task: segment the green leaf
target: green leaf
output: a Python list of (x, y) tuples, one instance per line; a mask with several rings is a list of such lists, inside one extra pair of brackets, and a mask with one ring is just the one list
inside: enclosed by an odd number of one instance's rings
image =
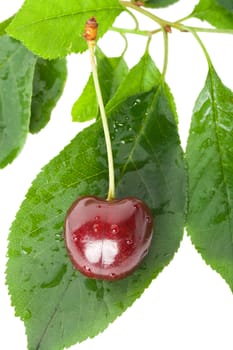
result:
[(0, 23), (0, 36), (4, 35), (5, 33), (6, 35), (6, 29), (11, 22), (14, 17), (15, 16), (13, 16), (9, 18)]
[(134, 95), (140, 92), (146, 92), (151, 90), (155, 86), (159, 84), (161, 75), (154, 63), (147, 50), (140, 60), (138, 64), (133, 67), (129, 72), (117, 90), (114, 96), (109, 102), (106, 107), (108, 113), (118, 105), (124, 101), (128, 97)]
[(7, 266), (7, 281), (16, 313), (25, 322), (29, 345), (29, 349), (46, 350), (58, 350), (95, 335), (102, 331), (141, 295), (144, 290), (163, 268), (169, 263), (179, 246), (183, 233), (186, 184), (185, 168), (174, 116), (173, 106), (170, 102), (166, 88), (162, 85), (156, 89), (147, 93), (134, 96), (123, 102), (109, 117), (116, 171), (117, 187), (117, 197), (136, 196), (146, 201), (152, 211), (155, 222), (155, 229), (153, 241), (150, 251), (140, 267), (130, 276), (120, 281), (112, 282), (88, 279), (73, 269), (70, 261), (67, 256), (63, 240), (63, 224), (67, 209), (78, 196), (92, 194), (105, 198), (108, 188), (108, 175), (105, 144), (100, 120), (83, 131), (54, 159), (46, 166), (33, 183), (18, 213), (11, 230), (8, 254), (9, 258)]
[(222, 29), (233, 29), (233, 12), (231, 7), (231, 9), (226, 6), (220, 6), (220, 1), (214, 0), (200, 0), (200, 2), (196, 6), (193, 11), (192, 16), (208, 22), (217, 28)]
[[(113, 95), (126, 75), (127, 75), (128, 69), (127, 65), (123, 57), (116, 57), (108, 58), (98, 47), (96, 50), (96, 55), (98, 63), (98, 73), (103, 99), (105, 105)], [(98, 115), (98, 103), (96, 98), (96, 94), (93, 79), (91, 74), (89, 79), (82, 93), (78, 99), (73, 106), (72, 113), (73, 121), (83, 122), (89, 120), (96, 118)]]
[(33, 52), (45, 58), (56, 58), (65, 56), (72, 52), (83, 52), (87, 47), (83, 34), (86, 21), (91, 17), (95, 16), (99, 25), (98, 38), (102, 37), (123, 9), (118, 0), (66, 0), (42, 0), (38, 1), (30, 0), (26, 0), (23, 6), (7, 29), (8, 34), (21, 41)]
[(0, 168), (4, 167), (11, 162), (12, 162), (24, 145), (28, 132), (29, 127), (32, 89), (32, 84), (34, 69), (35, 59), (34, 55), (27, 50), (22, 44), (6, 36), (2, 36), (0, 39), (0, 120)]
[(222, 83), (213, 68), (211, 67), (204, 87), (195, 105), (189, 138), (187, 148), (187, 155), (189, 178), (189, 212), (187, 220), (187, 230), (194, 244), (206, 262), (214, 269), (219, 272), (233, 290), (233, 214), (232, 210), (233, 206), (233, 164), (232, 160), (233, 152), (232, 142), (233, 136), (233, 126), (232, 122), (233, 118), (233, 93), (226, 87)]
[(82, 93), (73, 105), (71, 113), (72, 115), (72, 120), (76, 122), (83, 122), (94, 119), (98, 116), (98, 104), (95, 90), (94, 83), (92, 75), (91, 74), (86, 85)]
[(232, 0), (217, 0), (217, 3), (220, 3), (218, 4), (224, 7), (228, 10), (232, 12), (233, 12), (233, 4)]
[(180, 0), (144, 0), (145, 7), (154, 8), (166, 7), (175, 3), (179, 1)]
[(52, 111), (61, 95), (63, 91), (67, 75), (66, 63), (66, 59), (59, 59), (50, 61), (38, 58), (36, 63), (33, 84), (33, 92), (31, 109), (30, 130), (31, 133), (36, 133), (40, 131), (48, 122)]

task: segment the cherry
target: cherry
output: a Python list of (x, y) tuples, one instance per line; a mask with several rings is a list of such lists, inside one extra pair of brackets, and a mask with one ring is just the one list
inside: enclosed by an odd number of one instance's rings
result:
[(76, 200), (68, 211), (65, 222), (65, 229), (64, 236), (68, 254), (74, 266), (83, 274), (91, 278), (109, 280), (115, 280), (120, 279), (132, 273), (147, 254), (151, 242), (153, 229), (153, 220), (150, 211), (144, 202), (136, 198), (132, 197), (110, 200), (105, 200), (92, 196), (86, 196)]

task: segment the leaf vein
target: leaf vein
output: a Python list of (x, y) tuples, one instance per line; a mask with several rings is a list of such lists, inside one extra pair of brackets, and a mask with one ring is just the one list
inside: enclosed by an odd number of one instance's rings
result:
[(49, 21), (59, 20), (65, 17), (72, 17), (79, 16), (81, 15), (90, 13), (90, 15), (94, 13), (92, 12), (101, 12), (114, 11), (118, 11), (122, 10), (118, 7), (111, 6), (111, 7), (102, 8), (88, 9), (83, 10), (81, 9), (72, 13), (65, 13), (48, 17), (42, 18), (26, 24), (17, 26), (17, 29), (23, 29), (39, 24), (44, 22)]

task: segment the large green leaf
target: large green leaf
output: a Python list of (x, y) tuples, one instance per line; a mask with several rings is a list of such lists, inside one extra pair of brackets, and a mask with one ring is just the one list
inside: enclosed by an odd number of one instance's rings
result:
[(51, 61), (38, 58), (36, 63), (33, 84), (33, 92), (31, 108), (30, 131), (32, 133), (36, 133), (40, 131), (49, 121), (52, 110), (55, 106), (63, 91), (67, 75), (66, 60), (64, 59), (51, 60)]
[[(123, 57), (112, 57), (110, 58), (104, 55), (104, 53), (98, 48), (96, 48), (96, 56), (98, 63), (98, 73), (100, 85), (104, 103), (105, 104), (109, 101), (127, 74), (128, 68), (126, 63)], [(98, 115), (98, 103), (96, 98), (96, 94), (92, 75), (90, 75), (89, 79), (82, 93), (78, 99), (73, 106), (72, 113), (73, 121), (83, 122), (89, 120), (96, 118)]]
[(87, 46), (83, 36), (84, 29), (86, 21), (91, 17), (95, 16), (99, 24), (99, 37), (103, 36), (115, 19), (123, 9), (118, 0), (66, 0), (40, 0), (36, 1), (32, 0), (26, 0), (23, 6), (7, 29), (8, 33), (15, 38), (22, 41), (31, 51), (45, 58), (56, 58), (64, 56), (72, 52), (81, 52), (85, 50)]
[(190, 236), (197, 249), (208, 264), (210, 264), (215, 270), (219, 272), (233, 290), (233, 174), (233, 106), (233, 93), (223, 85), (213, 68), (211, 67), (204, 87), (196, 103), (193, 116), (187, 148), (187, 155), (189, 178), (189, 212), (187, 222), (187, 229)]
[(28, 133), (30, 117), (31, 100), (32, 92), (32, 84), (34, 69), (35, 59), (34, 55), (27, 50), (22, 44), (5, 35), (0, 38), (0, 168), (2, 168), (11, 162), (18, 154), (25, 142)]
[(166, 7), (175, 3), (179, 1), (180, 0), (145, 0), (144, 3), (145, 7), (155, 8)]
[(136, 196), (146, 201), (152, 211), (155, 222), (155, 232), (150, 252), (139, 268), (130, 276), (121, 281), (111, 282), (88, 279), (73, 269), (70, 261), (67, 256), (63, 240), (63, 224), (67, 209), (78, 196), (89, 194), (105, 197), (108, 189), (108, 176), (105, 145), (100, 120), (83, 131), (54, 159), (46, 166), (33, 183), (11, 229), (8, 254), (9, 258), (7, 266), (7, 282), (16, 314), (24, 320), (28, 337), (29, 349), (46, 350), (58, 350), (97, 334), (133, 303), (156, 276), (170, 261), (179, 246), (183, 233), (186, 184), (185, 168), (172, 106), (166, 87), (162, 85), (153, 91), (131, 97), (118, 106), (109, 117), (116, 171), (117, 187), (117, 197)]
[(230, 8), (223, 4), (223, 1), (218, 0), (200, 0), (200, 1), (196, 6), (193, 11), (192, 16), (196, 17), (204, 21), (208, 22), (214, 26), (220, 29), (233, 29), (233, 15), (232, 6), (230, 10)]

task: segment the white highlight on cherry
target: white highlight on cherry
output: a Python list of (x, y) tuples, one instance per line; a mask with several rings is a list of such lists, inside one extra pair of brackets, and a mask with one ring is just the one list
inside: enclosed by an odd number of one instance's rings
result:
[(113, 263), (117, 254), (118, 254), (119, 250), (117, 242), (109, 239), (103, 239), (105, 240), (100, 240), (89, 242), (86, 244), (85, 249), (85, 255), (87, 259), (90, 263), (97, 263), (101, 260), (103, 265), (109, 265)]

